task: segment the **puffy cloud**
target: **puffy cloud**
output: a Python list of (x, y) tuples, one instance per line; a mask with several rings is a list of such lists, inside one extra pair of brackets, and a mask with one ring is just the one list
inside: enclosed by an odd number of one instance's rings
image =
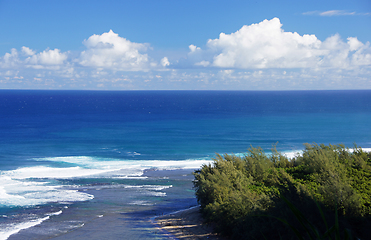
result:
[(349, 45), (342, 41), (339, 35), (337, 34), (335, 35), (330, 37), (325, 40), (322, 44), (322, 49), (326, 49), (323, 55), (323, 59), (320, 61), (320, 65), (323, 67), (345, 68), (349, 66), (348, 56), (349, 52)]
[(351, 37), (349, 37), (347, 38), (350, 51), (354, 51), (357, 50), (363, 46), (364, 44), (360, 42), (357, 38)]
[(348, 39), (348, 43), (350, 50), (350, 51), (354, 51), (354, 52), (351, 57), (351, 65), (356, 66), (371, 66), (371, 49), (369, 41), (365, 44), (361, 43), (357, 38), (353, 38), (349, 37)]
[(333, 68), (346, 69), (350, 69), (355, 68), (361, 66), (371, 66), (371, 49), (369, 43), (365, 44), (361, 43), (357, 38), (349, 37), (347, 43), (341, 40), (340, 36), (337, 34), (326, 39), (322, 44), (322, 48), (326, 51), (321, 62), (318, 64), (322, 67)]
[(192, 44), (189, 46), (189, 48), (191, 52), (195, 52), (199, 50), (200, 50), (202, 49)]
[(28, 56), (31, 56), (35, 54), (35, 53), (36, 52), (31, 49), (27, 47), (23, 46), (21, 49), (24, 54)]
[(165, 57), (161, 59), (161, 64), (164, 68), (165, 67), (170, 65), (170, 63), (167, 57)]
[[(37, 51), (25, 46), (18, 50), (14, 48), (3, 56), (0, 56), (0, 83), (3, 83), (2, 87), (14, 88), (15, 84), (20, 84), (20, 76), (24, 77), (24, 83), (31, 84), (35, 84), (34, 87), (50, 87), (52, 83), (56, 88), (66, 86), (64, 80), (70, 82), (70, 87), (77, 88), (78, 82), (84, 79), (87, 81), (93, 78), (97, 81), (103, 78), (117, 77), (120, 71), (145, 70), (160, 70), (170, 65), (168, 58), (164, 57), (157, 62), (153, 61), (149, 61), (147, 54), (142, 53), (149, 48), (149, 44), (134, 43), (120, 37), (112, 31), (99, 35), (94, 35), (83, 42), (87, 48), (85, 51), (76, 54), (70, 54), (70, 52), (63, 52), (59, 49), (47, 49), (43, 51)], [(82, 88), (88, 83), (82, 83)], [(58, 81), (53, 82), (56, 78)]]
[(14, 48), (12, 48), (10, 53), (5, 53), (4, 57), (0, 58), (0, 67), (5, 68), (13, 68), (15, 67), (21, 62), (19, 58), (18, 51)]
[(26, 67), (31, 67), (36, 69), (51, 68), (49, 67), (55, 68), (56, 66), (59, 70), (59, 65), (63, 65), (68, 57), (68, 53), (63, 53), (58, 49), (51, 50), (49, 49), (45, 50), (42, 52), (37, 53), (33, 50), (27, 47), (23, 46), (21, 49), (22, 54), (19, 54), (16, 49), (12, 49), (10, 53), (6, 53), (2, 59), (0, 57), (0, 66), (4, 68), (8, 68), (15, 67), (19, 68)]
[(47, 49), (43, 51), (36, 51), (25, 46), (18, 50), (12, 49), (0, 58), (0, 81), (2, 88), (51, 88), (96, 89), (98, 85), (106, 89), (244, 89), (255, 90), (320, 89), (343, 89), (352, 88), (365, 89), (371, 87), (370, 77), (371, 73), (371, 48), (369, 42), (363, 43), (355, 37), (349, 37), (344, 41), (337, 33), (321, 42), (315, 35), (300, 35), (295, 32), (285, 32), (279, 19), (275, 18), (271, 20), (265, 20), (259, 23), (246, 26), (231, 34), (221, 33), (218, 38), (207, 41), (206, 46), (201, 48), (190, 44), (188, 55), (170, 54), (169, 58), (174, 59), (170, 64), (168, 57), (161, 56), (157, 52), (156, 61), (152, 60), (147, 54), (149, 44), (135, 43), (128, 40), (111, 31), (98, 35), (93, 35), (83, 42), (86, 47), (86, 51), (74, 53), (64, 52), (58, 49)]
[(101, 35), (93, 35), (83, 42), (87, 49), (87, 50), (82, 52), (79, 61), (80, 64), (84, 66), (100, 68), (106, 68), (116, 70), (140, 70), (148, 68), (149, 60), (147, 55), (140, 52), (148, 50), (148, 44), (135, 43), (121, 37), (110, 29), (110, 31)]
[[(205, 50), (190, 44), (189, 60), (193, 62), (195, 66), (211, 66), (225, 68), (238, 68), (242, 69), (255, 68), (316, 68), (323, 67), (344, 68), (353, 67), (361, 61), (351, 61), (352, 55), (357, 49), (357, 59), (363, 58), (363, 65), (367, 64), (368, 57), (366, 53), (370, 48), (360, 42), (355, 38), (349, 38), (347, 43), (341, 40), (339, 35), (335, 35), (322, 42), (314, 35), (300, 35), (295, 32), (286, 32), (282, 29), (282, 25), (278, 17), (271, 20), (265, 20), (257, 24), (246, 25), (236, 32), (229, 34), (221, 33), (217, 39), (212, 39), (208, 40)], [(362, 52), (358, 49), (363, 49)]]
[[(294, 68), (314, 66), (317, 61), (319, 56), (322, 52), (320, 48), (321, 42), (313, 35), (307, 35), (301, 36), (297, 33), (285, 32), (281, 29), (282, 25), (277, 17), (271, 20), (265, 20), (259, 24), (246, 25), (236, 32), (231, 34), (221, 33), (218, 39), (210, 40), (207, 43), (207, 51), (213, 53), (213, 59), (204, 59), (196, 65), (205, 65), (200, 63), (212, 62), (212, 66), (228, 68), (273, 68), (277, 67), (290, 68)], [(197, 51), (191, 51), (191, 54), (204, 54), (200, 49)], [(198, 48), (194, 45), (191, 50)]]
[(31, 56), (26, 59), (25, 62), (32, 65), (59, 65), (63, 64), (66, 59), (67, 59), (68, 55), (67, 53), (61, 53), (59, 49), (50, 50), (44, 50), (44, 51), (37, 54), (36, 54), (30, 49), (26, 47), (23, 47), (22, 50), (24, 52)]

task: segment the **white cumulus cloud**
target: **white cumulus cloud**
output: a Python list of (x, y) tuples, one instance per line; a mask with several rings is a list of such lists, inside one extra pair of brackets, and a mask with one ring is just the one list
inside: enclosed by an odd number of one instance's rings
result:
[[(37, 51), (25, 46), (19, 49), (12, 48), (0, 58), (0, 82), (2, 88), (47, 88), (96, 89), (98, 85), (106, 89), (239, 89), (260, 90), (315, 89), (345, 89), (352, 88), (363, 89), (370, 88), (371, 64), (371, 49), (370, 42), (362, 42), (356, 37), (349, 37), (343, 40), (338, 33), (322, 41), (314, 35), (301, 35), (295, 32), (285, 32), (278, 17), (255, 24), (246, 25), (237, 31), (229, 34), (221, 33), (218, 38), (208, 40), (204, 48), (190, 44), (188, 54), (181, 53), (169, 54), (167, 58), (155, 51), (149, 51), (149, 44), (132, 42), (111, 31), (98, 35), (92, 35), (82, 43), (87, 47), (83, 52), (64, 52), (56, 48)], [(153, 58), (149, 55), (155, 52)]]
[[(189, 60), (193, 62), (195, 66), (211, 66), (225, 68), (256, 69), (271, 68), (317, 68), (321, 67), (340, 68), (345, 68), (354, 67), (359, 64), (368, 65), (368, 53), (370, 49), (369, 44), (363, 44), (355, 38), (348, 38), (348, 42), (343, 42), (338, 34), (332, 36), (322, 42), (314, 35), (300, 35), (295, 32), (286, 32), (282, 29), (282, 25), (278, 17), (271, 20), (265, 20), (257, 24), (248, 25), (243, 26), (240, 30), (230, 34), (221, 33), (217, 39), (209, 39), (204, 50), (194, 45), (190, 45)], [(356, 55), (357, 61), (352, 59)]]
[(101, 35), (93, 35), (83, 42), (87, 49), (81, 53), (79, 63), (84, 66), (100, 68), (105, 68), (115, 70), (141, 70), (146, 69), (150, 65), (148, 55), (144, 53), (149, 48), (148, 44), (139, 43), (135, 43), (121, 37), (111, 30)]
[(28, 56), (31, 56), (35, 54), (35, 51), (27, 47), (23, 46), (21, 49), (23, 53), (24, 54)]
[(68, 53), (62, 53), (59, 49), (49, 50), (51, 49), (44, 50), (44, 51), (37, 54), (36, 54), (30, 49), (26, 47), (23, 47), (22, 50), (25, 54), (32, 55), (26, 59), (25, 62), (34, 65), (62, 65), (67, 58), (68, 57)]
[(0, 67), (5, 68), (12, 68), (17, 66), (20, 62), (19, 55), (18, 56), (18, 51), (14, 48), (12, 48), (10, 53), (5, 53), (5, 55), (1, 58), (0, 59)]
[(5, 67), (16, 67), (20, 68), (25, 67), (30, 67), (38, 69), (47, 68), (53, 68), (58, 67), (65, 64), (68, 57), (68, 52), (62, 52), (58, 49), (51, 50), (49, 49), (45, 50), (42, 52), (37, 53), (33, 50), (24, 46), (20, 49), (22, 54), (19, 54), (17, 50), (13, 48), (10, 53), (6, 53), (2, 59), (0, 57), (0, 66)]
[(167, 57), (165, 57), (161, 59), (161, 64), (164, 68), (165, 67), (170, 65), (170, 63)]
[(360, 49), (364, 44), (361, 42), (355, 37), (348, 37), (347, 40), (348, 40), (348, 44), (350, 48), (350, 51), (354, 51)]
[(365, 44), (361, 43), (358, 39), (353, 37), (349, 37), (347, 42), (343, 41), (338, 34), (337, 34), (328, 38), (322, 43), (322, 47), (325, 51), (323, 58), (318, 65), (321, 67), (332, 68), (347, 69), (351, 69), (362, 66), (371, 66), (371, 52), (370, 43)]

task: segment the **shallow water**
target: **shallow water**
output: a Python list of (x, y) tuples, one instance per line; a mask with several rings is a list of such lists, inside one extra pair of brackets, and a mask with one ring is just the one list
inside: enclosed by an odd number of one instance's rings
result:
[[(191, 182), (193, 178), (189, 170), (173, 170), (169, 171), (150, 171), (143, 175), (148, 178), (141, 180), (127, 180), (114, 184), (110, 181), (87, 185), (79, 190), (89, 194), (94, 195), (94, 199), (87, 202), (76, 203), (72, 204), (56, 204), (55, 208), (61, 208), (62, 213), (58, 215), (52, 216), (41, 224), (21, 231), (17, 234), (10, 236), (9, 239), (46, 239), (55, 236), (56, 239), (166, 239), (150, 221), (151, 217), (164, 214), (196, 205)], [(46, 213), (38, 212), (39, 216)]]

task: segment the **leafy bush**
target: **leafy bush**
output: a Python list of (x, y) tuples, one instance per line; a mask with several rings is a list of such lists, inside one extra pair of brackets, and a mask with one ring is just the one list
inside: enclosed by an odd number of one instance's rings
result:
[[(197, 200), (201, 206), (201, 210), (206, 220), (215, 223), (218, 231), (235, 239), (245, 239), (262, 238), (262, 231), (266, 238), (296, 239), (293, 228), (306, 232), (295, 218), (295, 214), (286, 201), (290, 202), (311, 223), (327, 222), (335, 226), (334, 211), (340, 216), (336, 220), (341, 229), (351, 229), (355, 232), (352, 236), (363, 237), (369, 229), (361, 227), (370, 223), (371, 211), (371, 154), (364, 152), (355, 145), (353, 152), (341, 145), (328, 145), (306, 144), (302, 156), (298, 156), (291, 160), (273, 149), (270, 155), (265, 154), (261, 148), (250, 148), (246, 154), (241, 157), (233, 155), (217, 155), (212, 164), (202, 166), (202, 168), (194, 172), (195, 179), (194, 184)], [(324, 233), (330, 230), (320, 225), (315, 230)], [(284, 219), (288, 224), (279, 221), (275, 219)], [(330, 238), (330, 234), (322, 234)], [(268, 215), (274, 218), (262, 217)], [(304, 239), (309, 236), (305, 235)]]

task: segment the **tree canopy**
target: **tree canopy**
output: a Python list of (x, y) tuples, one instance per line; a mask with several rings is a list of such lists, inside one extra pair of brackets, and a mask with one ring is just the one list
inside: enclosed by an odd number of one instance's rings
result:
[[(303, 239), (311, 239), (312, 230), (307, 232), (309, 224), (321, 236), (335, 236), (336, 232), (329, 232), (330, 226), (338, 226), (338, 234), (355, 237), (363, 239), (371, 233), (367, 225), (371, 226), (371, 154), (364, 151), (356, 146), (352, 150), (340, 145), (329, 145), (305, 144), (305, 149), (302, 154), (290, 159), (273, 148), (272, 153), (267, 154), (260, 148), (251, 147), (244, 156), (228, 155), (217, 155), (212, 164), (204, 165), (194, 172), (195, 179), (194, 184), (196, 196), (204, 216), (207, 221), (215, 223), (217, 231), (234, 239), (297, 239), (296, 231), (302, 235)], [(305, 224), (298, 220), (299, 215), (305, 218)]]

